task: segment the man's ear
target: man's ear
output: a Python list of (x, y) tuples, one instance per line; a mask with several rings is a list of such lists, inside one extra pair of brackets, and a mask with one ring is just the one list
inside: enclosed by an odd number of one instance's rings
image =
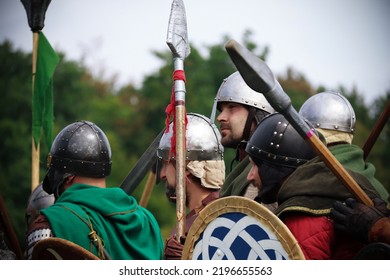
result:
[(68, 185), (72, 183), (72, 182), (76, 176), (77, 175), (72, 175), (68, 177), (67, 176), (65, 183), (66, 184)]

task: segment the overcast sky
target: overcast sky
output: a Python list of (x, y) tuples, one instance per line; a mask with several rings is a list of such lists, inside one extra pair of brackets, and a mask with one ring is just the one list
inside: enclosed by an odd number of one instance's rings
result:
[[(267, 62), (274, 74), (283, 74), (289, 65), (303, 74), (315, 86), (322, 84), (332, 90), (342, 84), (350, 90), (354, 86), (364, 95), (366, 102), (370, 102), (390, 89), (390, 1), (386, 0), (201, 0), (184, 0), (187, 17), (188, 36), (190, 42), (200, 49), (204, 46), (220, 43), (225, 34), (241, 43), (242, 36), (245, 30), (253, 31), (253, 40), (260, 46), (270, 46), (270, 54)], [(160, 64), (150, 51), (169, 50), (166, 41), (167, 30), (172, 0), (52, 0), (46, 14), (44, 33), (54, 48), (66, 54), (68, 59), (80, 60), (83, 56), (87, 65), (94, 68), (95, 74), (104, 69), (106, 77), (116, 73), (120, 84), (132, 82), (138, 85), (144, 75), (156, 70)], [(17, 48), (30, 52), (32, 48), (32, 36), (27, 21), (26, 13), (20, 0), (0, 0), (0, 43), (6, 39), (11, 40)]]

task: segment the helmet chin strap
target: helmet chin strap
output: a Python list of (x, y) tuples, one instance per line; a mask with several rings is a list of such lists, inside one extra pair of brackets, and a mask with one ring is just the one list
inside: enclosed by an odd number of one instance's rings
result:
[(255, 119), (256, 113), (256, 108), (248, 106), (248, 115), (244, 128), (242, 136), (242, 139), (236, 148), (236, 155), (234, 159), (233, 159), (231, 163), (230, 168), (232, 171), (234, 162), (238, 162), (244, 158), (246, 145), (251, 135), (251, 130), (252, 124)]
[(61, 187), (66, 181), (69, 177), (74, 176), (74, 174), (68, 173), (63, 173), (59, 172), (56, 170), (50, 170), (44, 179), (43, 183), (44, 189), (47, 193), (51, 194), (52, 192), (54, 195), (56, 201), (61, 194), (62, 194)]
[(61, 188), (69, 177), (73, 176), (73, 174), (67, 173), (65, 173), (60, 181), (56, 185), (54, 190), (55, 192), (54, 194), (57, 200), (57, 198), (66, 190), (60, 190)]
[(244, 128), (242, 138), (242, 140), (237, 148), (241, 148), (243, 147), (239, 147), (244, 144), (244, 146), (243, 148), (245, 149), (246, 144), (249, 139), (251, 135), (251, 130), (254, 119), (255, 121), (256, 108), (252, 107), (249, 107), (248, 110), (249, 111), (248, 115)]

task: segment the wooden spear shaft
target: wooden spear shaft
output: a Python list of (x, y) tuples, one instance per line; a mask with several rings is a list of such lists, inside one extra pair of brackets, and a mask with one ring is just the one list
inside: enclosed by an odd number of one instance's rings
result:
[[(32, 136), (32, 162), (31, 191), (32, 191), (38, 186), (39, 182), (39, 173), (40, 153), (40, 143), (35, 144), (35, 140)], [(39, 40), (39, 32), (33, 32), (33, 43), (32, 64), (32, 96), (34, 93), (35, 79), (37, 63), (38, 46)]]
[(384, 110), (381, 114), (371, 133), (368, 138), (363, 148), (364, 154), (364, 158), (365, 160), (368, 156), (372, 148), (380, 134), (387, 122), (389, 118), (390, 114), (390, 100), (388, 100)]

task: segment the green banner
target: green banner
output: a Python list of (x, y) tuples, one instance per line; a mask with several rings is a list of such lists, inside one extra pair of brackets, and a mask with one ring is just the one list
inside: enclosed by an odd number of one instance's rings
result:
[(36, 148), (40, 140), (42, 129), (46, 143), (50, 149), (52, 142), (52, 131), (54, 115), (53, 112), (53, 84), (52, 84), (54, 72), (59, 61), (59, 58), (42, 32), (39, 32), (39, 38), (37, 54), (37, 63), (34, 84), (32, 103), (32, 135)]

